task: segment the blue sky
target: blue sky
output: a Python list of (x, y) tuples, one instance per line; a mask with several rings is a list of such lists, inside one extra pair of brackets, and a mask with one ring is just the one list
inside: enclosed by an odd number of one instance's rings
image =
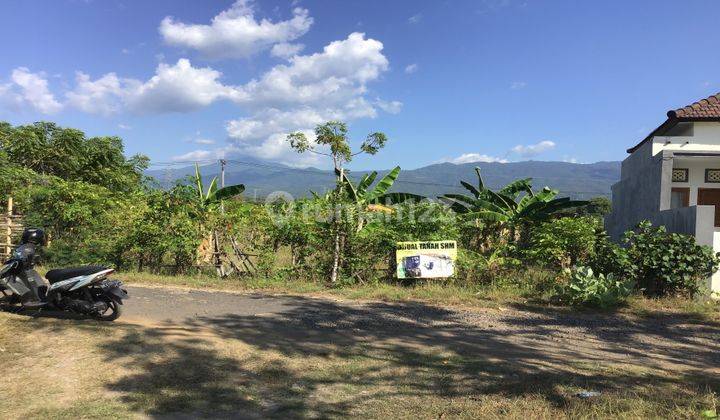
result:
[(0, 119), (19, 125), (44, 119), (84, 130), (91, 135), (120, 135), (125, 141), (128, 154), (145, 153), (155, 162), (209, 160), (222, 156), (249, 156), (301, 166), (328, 166), (315, 156), (299, 156), (288, 149), (283, 138), (288, 131), (311, 129), (316, 122), (336, 117), (348, 121), (355, 145), (370, 131), (384, 131), (391, 141), (379, 155), (354, 161), (354, 168), (417, 167), (440, 161), (507, 160), (563, 160), (583, 162), (624, 159), (626, 150), (664, 120), (666, 112), (720, 91), (719, 31), (720, 1), (577, 1), (485, 0), (463, 1), (206, 1), (56, 0), (50, 1), (16, 0), (1, 2)]

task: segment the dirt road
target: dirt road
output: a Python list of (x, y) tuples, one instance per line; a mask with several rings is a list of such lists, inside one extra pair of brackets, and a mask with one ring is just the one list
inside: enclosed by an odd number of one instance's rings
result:
[(613, 314), (581, 313), (547, 308), (511, 307), (502, 309), (466, 310), (441, 308), (421, 303), (396, 303), (343, 301), (308, 297), (217, 292), (131, 286), (122, 321), (161, 327), (179, 327), (191, 330), (202, 330), (222, 337), (237, 338), (263, 347), (311, 353), (329, 343), (351, 345), (363, 342), (386, 342), (404, 346), (445, 347), (460, 355), (482, 355), (529, 368), (536, 368), (562, 363), (618, 363), (673, 371), (700, 370), (715, 373), (720, 362), (720, 325), (680, 316), (665, 316), (631, 317)]
[(14, 366), (0, 377), (0, 385), (7, 402), (0, 407), (0, 418), (210, 418), (580, 418), (698, 418), (701, 412), (718, 406), (720, 391), (720, 323), (665, 312), (636, 316), (517, 305), (493, 309), (444, 308), (418, 302), (363, 302), (301, 296), (232, 293), (130, 286), (124, 314), (117, 322), (105, 323), (44, 313), (36, 320), (22, 314), (0, 314), (0, 363)]

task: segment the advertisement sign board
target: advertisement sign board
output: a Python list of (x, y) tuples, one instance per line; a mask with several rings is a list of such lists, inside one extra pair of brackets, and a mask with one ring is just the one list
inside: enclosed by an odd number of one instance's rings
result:
[(455, 263), (457, 256), (457, 245), (455, 241), (422, 241), (418, 242), (397, 242), (396, 253), (397, 278), (401, 279), (410, 278), (444, 278), (451, 277), (454, 273)]

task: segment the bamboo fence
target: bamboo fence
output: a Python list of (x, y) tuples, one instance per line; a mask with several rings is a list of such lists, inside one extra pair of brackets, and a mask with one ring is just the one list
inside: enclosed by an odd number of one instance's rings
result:
[(12, 197), (9, 197), (0, 220), (0, 259), (4, 261), (9, 258), (24, 228), (22, 221), (22, 216), (13, 213), (13, 201)]

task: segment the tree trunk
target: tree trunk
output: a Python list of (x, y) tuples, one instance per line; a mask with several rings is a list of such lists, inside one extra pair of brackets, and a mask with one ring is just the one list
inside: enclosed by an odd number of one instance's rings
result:
[(213, 245), (213, 260), (217, 273), (219, 277), (224, 277), (225, 275), (224, 269), (222, 263), (220, 256), (220, 249), (218, 236), (216, 231), (214, 230), (212, 231)]
[(334, 238), (333, 264), (331, 274), (331, 283), (336, 283), (338, 277), (340, 254), (340, 236), (339, 231), (336, 231)]
[[(333, 205), (333, 220), (332, 222), (335, 230), (334, 235), (333, 262), (331, 272), (330, 280), (333, 284), (337, 282), (339, 271), (341, 246), (340, 241), (340, 226), (339, 219), (341, 216), (336, 206), (338, 201), (336, 196)], [(336, 171), (339, 171), (336, 188), (336, 194), (339, 194), (342, 187), (343, 169), (339, 164), (334, 155), (333, 157), (333, 161)]]

